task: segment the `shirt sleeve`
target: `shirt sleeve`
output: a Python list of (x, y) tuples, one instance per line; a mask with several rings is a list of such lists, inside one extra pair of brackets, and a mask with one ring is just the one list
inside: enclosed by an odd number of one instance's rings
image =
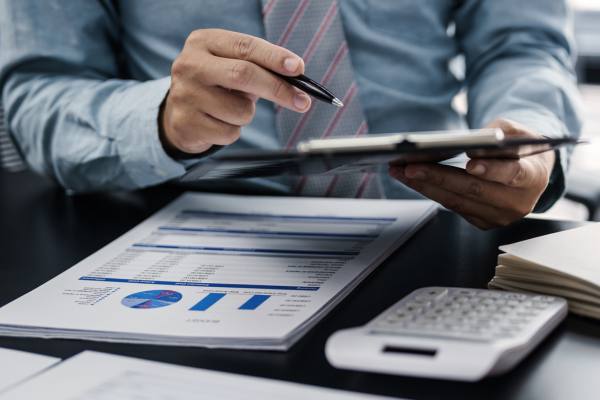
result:
[(184, 165), (167, 156), (159, 140), (157, 119), (159, 107), (169, 89), (169, 77), (143, 82), (125, 79), (119, 60), (119, 21), (111, 1), (74, 1), (0, 0), (0, 84), (2, 88), (2, 99), (9, 131), (32, 168), (53, 177), (68, 190), (78, 192), (112, 189), (133, 189), (156, 184), (181, 176), (185, 171)]
[[(574, 70), (574, 55), (571, 14), (566, 0), (459, 0), (455, 17), (457, 42), (465, 56), (466, 68), (466, 84), (469, 108), (467, 117), (470, 125), (475, 128), (482, 127), (498, 118), (506, 118), (520, 123), (534, 131), (551, 138), (578, 136), (581, 128), (581, 109)], [(535, 212), (546, 211), (564, 193), (566, 171), (570, 152), (563, 149), (557, 152), (557, 161), (547, 189), (538, 202)]]

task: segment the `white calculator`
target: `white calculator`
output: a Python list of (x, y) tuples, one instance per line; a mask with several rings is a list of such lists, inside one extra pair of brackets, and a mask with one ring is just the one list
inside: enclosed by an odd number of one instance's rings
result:
[(480, 289), (441, 287), (428, 287), (414, 291), (364, 326), (335, 332), (326, 343), (326, 357), (332, 365), (339, 368), (412, 376), (470, 381), (475, 381), (489, 375), (495, 375), (508, 371), (520, 361), (556, 327), (567, 316), (567, 304), (565, 300), (557, 297)]

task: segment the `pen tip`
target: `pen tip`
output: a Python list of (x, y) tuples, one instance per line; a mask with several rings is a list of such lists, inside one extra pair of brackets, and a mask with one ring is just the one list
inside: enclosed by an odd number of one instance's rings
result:
[(344, 106), (343, 102), (338, 99), (339, 98), (335, 98), (332, 100), (332, 104), (335, 106), (340, 108)]

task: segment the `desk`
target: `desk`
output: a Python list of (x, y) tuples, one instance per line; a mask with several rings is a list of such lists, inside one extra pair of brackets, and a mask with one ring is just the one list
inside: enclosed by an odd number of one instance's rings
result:
[[(511, 227), (491, 232), (478, 231), (453, 214), (442, 212), (379, 268), (339, 306), (288, 352), (259, 352), (97, 343), (80, 341), (0, 338), (0, 346), (66, 358), (87, 349), (138, 357), (171, 363), (358, 391), (421, 399), (455, 398), (460, 399), (584, 399), (597, 398), (600, 391), (600, 323), (572, 316), (524, 362), (507, 375), (472, 384), (388, 376), (336, 370), (327, 363), (323, 353), (324, 344), (329, 335), (339, 329), (363, 324), (415, 288), (431, 285), (484, 287), (493, 274), (498, 245), (573, 227), (573, 223), (539, 220), (527, 220)], [(70, 198), (45, 180), (27, 172), (12, 174), (0, 172), (0, 218), (2, 230), (0, 244), (0, 306), (40, 285), (133, 227), (179, 194), (179, 188), (161, 187), (132, 193), (98, 194)]]

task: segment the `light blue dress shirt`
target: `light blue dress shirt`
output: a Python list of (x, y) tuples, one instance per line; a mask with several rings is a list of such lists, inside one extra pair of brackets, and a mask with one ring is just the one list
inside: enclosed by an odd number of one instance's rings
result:
[[(221, 28), (264, 37), (260, 0), (43, 0), (0, 0), (0, 80), (9, 131), (32, 168), (56, 178), (65, 188), (77, 192), (110, 189), (133, 189), (179, 178), (185, 171), (185, 164), (169, 157), (160, 145), (157, 129), (157, 111), (168, 90), (170, 67), (191, 31), (203, 28)], [(498, 117), (513, 119), (548, 137), (576, 136), (580, 130), (569, 11), (565, 0), (338, 0), (362, 103), (372, 133), (481, 127)], [(260, 100), (254, 122), (243, 129), (241, 139), (229, 148), (278, 148), (273, 105)], [(567, 151), (561, 153), (551, 184), (538, 208), (545, 208), (563, 193)], [(467, 89), (469, 109), (465, 118), (452, 107), (452, 99), (463, 89)], [(381, 173), (381, 178), (388, 197), (403, 196), (402, 185)], [(285, 177), (271, 180), (253, 180), (251, 184), (285, 192), (287, 188)], [(454, 74), (449, 66), (458, 55), (465, 56), (465, 77)], [(220, 182), (231, 186), (240, 182)]]

